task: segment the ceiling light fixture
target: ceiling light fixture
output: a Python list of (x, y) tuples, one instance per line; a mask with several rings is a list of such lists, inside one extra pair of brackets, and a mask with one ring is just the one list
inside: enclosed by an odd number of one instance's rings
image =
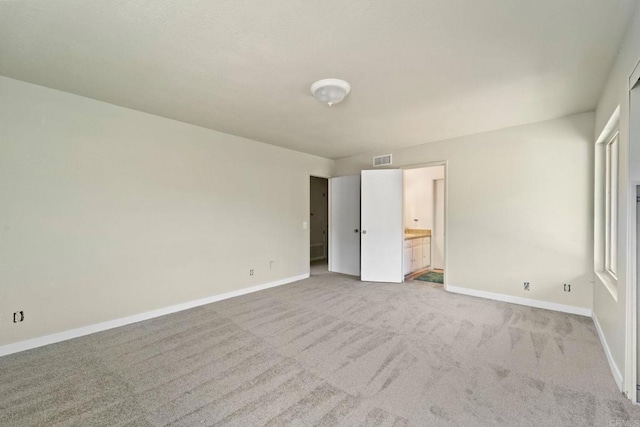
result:
[(351, 88), (349, 83), (343, 80), (332, 78), (328, 79), (324, 79), (317, 81), (311, 85), (311, 93), (316, 99), (331, 106), (342, 101), (349, 93)]

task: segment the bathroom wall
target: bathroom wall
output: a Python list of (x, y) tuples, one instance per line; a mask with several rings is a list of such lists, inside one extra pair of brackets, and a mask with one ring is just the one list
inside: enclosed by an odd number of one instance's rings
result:
[(440, 179), (444, 179), (445, 170), (444, 166), (436, 166), (434, 167), (424, 167), (412, 169), (407, 169), (403, 171), (404, 185), (404, 228), (433, 229), (433, 196), (434, 180)]

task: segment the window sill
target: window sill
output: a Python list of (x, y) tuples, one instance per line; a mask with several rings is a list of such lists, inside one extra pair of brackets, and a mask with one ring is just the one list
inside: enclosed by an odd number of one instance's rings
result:
[(606, 271), (596, 271), (595, 273), (601, 282), (609, 292), (613, 298), (617, 302), (618, 300), (618, 290), (617, 281), (611, 274)]

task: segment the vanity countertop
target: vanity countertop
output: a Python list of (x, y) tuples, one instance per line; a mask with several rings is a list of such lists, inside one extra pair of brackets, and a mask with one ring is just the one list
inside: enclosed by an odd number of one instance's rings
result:
[(404, 240), (408, 240), (426, 237), (431, 237), (431, 230), (427, 229), (405, 229), (404, 236)]

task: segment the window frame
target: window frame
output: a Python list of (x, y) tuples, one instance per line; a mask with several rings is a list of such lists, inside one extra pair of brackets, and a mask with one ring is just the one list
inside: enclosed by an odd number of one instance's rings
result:
[(613, 279), (617, 280), (618, 255), (617, 253), (618, 209), (619, 169), (619, 129), (615, 129), (605, 144), (605, 189), (604, 193), (605, 199), (605, 218), (604, 225), (605, 229), (604, 254), (604, 270), (611, 275)]

